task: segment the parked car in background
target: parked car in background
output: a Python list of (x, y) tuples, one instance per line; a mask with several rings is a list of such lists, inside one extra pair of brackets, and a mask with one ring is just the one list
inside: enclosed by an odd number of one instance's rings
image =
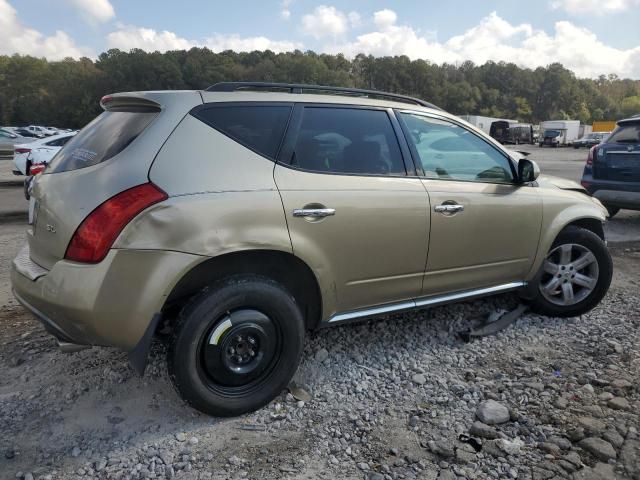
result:
[(75, 131), (71, 133), (65, 133), (34, 140), (29, 143), (16, 144), (14, 148), (13, 158), (14, 168), (13, 173), (17, 175), (30, 175), (30, 167), (32, 164), (28, 157), (33, 150), (39, 150), (38, 154), (38, 158), (51, 158), (75, 135)]
[(152, 339), (160, 330), (166, 335), (169, 376), (184, 399), (197, 409), (216, 416), (240, 415), (266, 405), (288, 385), (302, 357), (307, 330), (515, 290), (541, 315), (575, 317), (593, 309), (606, 294), (612, 278), (612, 261), (604, 241), (605, 208), (574, 182), (540, 175), (535, 162), (513, 154), (477, 128), (423, 100), (381, 92), (303, 85), (238, 83), (217, 84), (204, 91), (132, 92), (105, 96), (100, 103), (105, 111), (75, 136), (32, 183), (29, 242), (12, 263), (11, 280), (16, 299), (37, 316), (67, 351), (100, 345), (124, 349), (137, 372), (143, 373)]
[(29, 138), (25, 138), (17, 134), (10, 130), (4, 128), (0, 128), (0, 159), (5, 160), (11, 159), (13, 155), (14, 150), (14, 146), (18, 143), (28, 143), (34, 139)]
[(592, 132), (579, 139), (572, 142), (573, 149), (576, 149), (585, 147), (589, 148), (602, 142), (611, 132)]
[(28, 130), (26, 127), (18, 127), (14, 129), (14, 133), (15, 133), (23, 137), (30, 138), (44, 138), (45, 136), (44, 134)]
[(24, 128), (31, 132), (40, 134), (46, 136), (51, 136), (57, 133), (56, 132), (56, 131), (44, 126), (31, 125)]
[(617, 122), (617, 128), (601, 143), (591, 148), (585, 166), (581, 183), (593, 196), (597, 198), (606, 206), (610, 216), (614, 216), (620, 209), (640, 210), (640, 117), (634, 117)]

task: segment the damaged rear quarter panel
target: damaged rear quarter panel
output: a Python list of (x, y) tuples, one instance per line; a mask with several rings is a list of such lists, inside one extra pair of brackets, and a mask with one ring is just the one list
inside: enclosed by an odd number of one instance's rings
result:
[(280, 197), (273, 178), (273, 162), (249, 150), (188, 114), (169, 138), (157, 156), (149, 172), (149, 179), (169, 194), (169, 199), (148, 209), (127, 226), (115, 243), (116, 248), (173, 250), (210, 257), (243, 250), (264, 249), (293, 252)]

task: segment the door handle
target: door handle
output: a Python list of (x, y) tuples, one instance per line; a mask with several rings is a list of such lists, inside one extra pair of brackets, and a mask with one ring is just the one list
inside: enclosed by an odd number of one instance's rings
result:
[(293, 209), (293, 217), (307, 217), (320, 218), (335, 215), (335, 209), (331, 208), (305, 208), (301, 209)]
[(438, 205), (434, 207), (434, 211), (439, 213), (448, 214), (456, 213), (462, 211), (464, 211), (464, 206), (459, 204), (441, 204), (443, 205)]

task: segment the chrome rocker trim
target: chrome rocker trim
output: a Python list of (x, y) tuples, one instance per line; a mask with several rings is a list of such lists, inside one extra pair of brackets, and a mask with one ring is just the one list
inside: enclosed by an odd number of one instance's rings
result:
[(520, 289), (526, 286), (526, 282), (512, 282), (510, 283), (484, 288), (453, 293), (423, 297), (417, 299), (394, 303), (336, 314), (323, 323), (326, 325), (340, 323), (376, 317), (387, 314), (418, 309), (452, 303), (463, 300), (467, 300)]

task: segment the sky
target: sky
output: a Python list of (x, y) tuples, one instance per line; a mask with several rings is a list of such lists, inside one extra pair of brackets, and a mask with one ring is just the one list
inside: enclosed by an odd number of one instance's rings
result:
[(268, 49), (279, 52), (297, 49), (328, 53), (341, 53), (350, 58), (360, 53), (376, 55), (406, 55), (412, 59), (425, 59), (435, 63), (460, 63), (467, 60), (482, 64), (489, 60), (513, 62), (523, 67), (533, 68), (559, 61), (580, 77), (595, 78), (602, 74), (615, 74), (620, 77), (640, 79), (640, 0), (539, 0), (528, 2), (520, 0), (343, 0), (339, 1), (289, 0), (236, 1), (193, 0), (0, 0), (0, 54), (26, 54), (57, 60), (67, 57), (95, 57), (110, 48), (162, 51), (206, 46), (214, 51), (226, 50), (247, 51)]

